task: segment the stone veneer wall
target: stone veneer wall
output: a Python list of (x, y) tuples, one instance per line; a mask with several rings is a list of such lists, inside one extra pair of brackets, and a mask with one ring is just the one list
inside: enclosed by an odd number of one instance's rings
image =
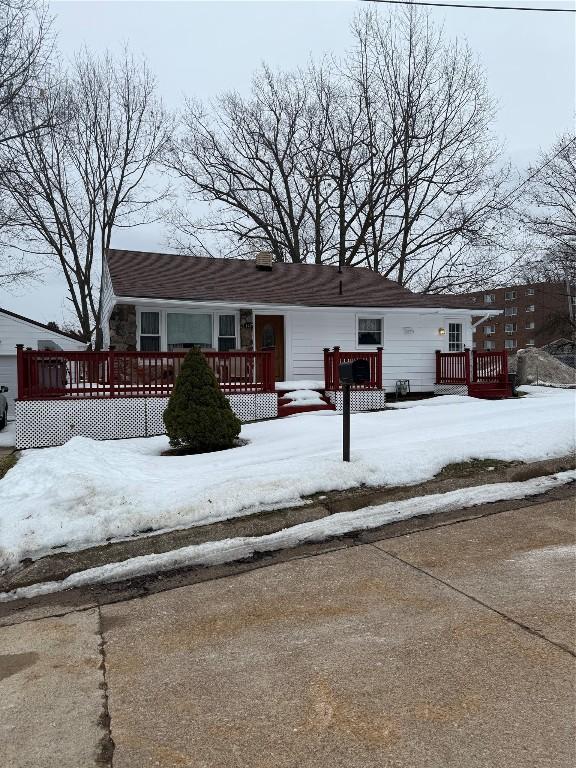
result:
[(254, 318), (252, 309), (239, 309), (240, 333), (240, 348), (243, 350), (249, 351), (253, 350), (253, 338)]
[(109, 323), (110, 335), (110, 346), (118, 351), (136, 351), (137, 347), (136, 330), (137, 330), (136, 319), (136, 307), (132, 304), (116, 304), (111, 315)]

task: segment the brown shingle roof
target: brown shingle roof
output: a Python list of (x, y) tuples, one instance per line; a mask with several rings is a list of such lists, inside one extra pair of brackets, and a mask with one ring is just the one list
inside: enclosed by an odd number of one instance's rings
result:
[(309, 264), (275, 263), (271, 271), (257, 270), (253, 261), (245, 260), (219, 259), (158, 253), (109, 249), (107, 257), (114, 293), (118, 297), (147, 298), (250, 304), (347, 307), (395, 307), (470, 308), (471, 302), (453, 297), (416, 294), (365, 268), (344, 267), (340, 274), (336, 266)]

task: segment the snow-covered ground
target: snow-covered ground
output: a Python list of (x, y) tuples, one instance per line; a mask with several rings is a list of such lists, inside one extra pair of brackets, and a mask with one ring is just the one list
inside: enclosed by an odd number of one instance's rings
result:
[[(456, 510), (502, 500), (524, 498), (551, 490), (576, 479), (576, 470), (546, 477), (536, 478), (523, 482), (496, 483), (367, 507), (349, 512), (337, 513), (324, 518), (299, 524), (271, 534), (252, 537), (240, 537), (188, 546), (167, 552), (141, 556), (80, 571), (60, 581), (43, 582), (0, 594), (0, 602), (33, 597), (80, 586), (124, 580), (144, 575), (192, 565), (213, 565), (241, 560), (260, 552), (271, 552), (356, 531), (376, 528), (388, 523), (401, 521), (411, 517)], [(569, 548), (573, 556), (575, 548)]]
[(167, 437), (99, 442), (78, 436), (60, 447), (27, 451), (0, 483), (0, 568), (13, 566), (24, 557), (36, 558), (57, 549), (75, 550), (150, 529), (156, 531), (207, 523), (270, 508), (301, 503), (301, 497), (319, 491), (344, 489), (359, 485), (410, 484), (430, 479), (446, 464), (476, 458), (530, 461), (569, 454), (574, 448), (575, 391), (544, 390), (525, 398), (497, 401), (462, 398), (441, 407), (444, 397), (420, 402), (407, 409), (352, 415), (352, 463), (341, 462), (342, 417), (334, 411), (324, 411), (242, 426), (242, 437), (250, 443), (234, 450), (195, 456), (159, 456), (168, 446)]

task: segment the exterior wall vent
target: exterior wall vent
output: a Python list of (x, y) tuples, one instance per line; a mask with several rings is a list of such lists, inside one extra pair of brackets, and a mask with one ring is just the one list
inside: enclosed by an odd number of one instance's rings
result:
[(263, 251), (256, 254), (255, 262), (256, 268), (260, 270), (271, 271), (273, 267), (273, 254), (270, 252), (265, 252)]

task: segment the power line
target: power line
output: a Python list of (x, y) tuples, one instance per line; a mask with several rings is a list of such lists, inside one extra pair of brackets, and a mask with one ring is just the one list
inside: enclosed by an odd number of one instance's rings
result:
[(363, 2), (374, 2), (395, 5), (406, 5), (449, 8), (512, 11), (567, 13), (576, 14), (576, 9), (537, 7), (519, 6), (515, 7), (511, 6), (485, 5), (443, 2), (428, 2), (424, 0), (360, 0)]

